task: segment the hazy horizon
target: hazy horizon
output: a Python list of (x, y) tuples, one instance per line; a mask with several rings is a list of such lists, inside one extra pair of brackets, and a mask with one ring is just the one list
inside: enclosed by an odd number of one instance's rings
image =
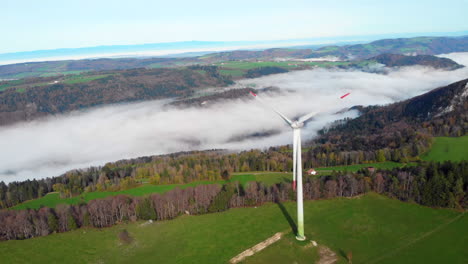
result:
[(121, 45), (105, 45), (85, 47), (67, 47), (52, 49), (25, 51), (5, 53), (0, 53), (0, 65), (6, 65), (22, 63), (51, 61), (74, 60), (109, 58), (136, 58), (159, 57), (179, 57), (185, 54), (196, 53), (206, 54), (210, 53), (237, 50), (261, 50), (271, 48), (300, 48), (306, 46), (318, 48), (318, 47), (330, 45), (346, 45), (362, 43), (367, 43), (382, 39), (398, 38), (425, 37), (456, 37), (468, 35), (468, 31), (457, 31), (455, 32), (427, 32), (380, 34), (364, 35), (350, 35), (327, 37), (304, 38), (296, 39), (270, 40), (230, 41), (194, 41), (166, 42), (135, 44)]

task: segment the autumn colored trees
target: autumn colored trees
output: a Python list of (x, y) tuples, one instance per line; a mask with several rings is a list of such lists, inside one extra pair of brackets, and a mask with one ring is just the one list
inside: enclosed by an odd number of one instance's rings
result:
[[(0, 210), (0, 240), (21, 239), (47, 235), (54, 232), (64, 232), (83, 227), (94, 227), (99, 228), (111, 226), (118, 223), (140, 220), (168, 220), (183, 214), (200, 214), (224, 211), (230, 208), (261, 205), (266, 202), (276, 202), (294, 200), (295, 196), (290, 183), (281, 183), (270, 186), (257, 182), (251, 182), (245, 187), (235, 182), (222, 185), (217, 184), (203, 185), (181, 189), (175, 189), (163, 194), (154, 194), (144, 197), (132, 197), (124, 195), (119, 195), (102, 199), (92, 200), (88, 204), (72, 205), (61, 204), (55, 208), (41, 208), (37, 210)], [(318, 177), (306, 177), (304, 184), (304, 200), (327, 199), (337, 197), (350, 197), (372, 191), (390, 196), (405, 201), (410, 201), (434, 207), (468, 208), (467, 186), (468, 178), (468, 162), (464, 161), (457, 163), (448, 162), (442, 163), (427, 163), (420, 166), (389, 170), (380, 170), (372, 173), (367, 170), (362, 170), (357, 173), (339, 173), (335, 172), (330, 175)]]

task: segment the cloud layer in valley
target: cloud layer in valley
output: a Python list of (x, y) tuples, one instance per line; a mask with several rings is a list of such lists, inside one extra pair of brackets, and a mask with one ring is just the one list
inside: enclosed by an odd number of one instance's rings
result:
[[(0, 181), (9, 181), (56, 176), (70, 169), (83, 168), (121, 159), (181, 151), (220, 148), (235, 150), (258, 148), (291, 143), (291, 132), (275, 114), (254, 100), (240, 99), (226, 102), (212, 104), (202, 108), (188, 108), (182, 109), (164, 106), (168, 101), (153, 101), (109, 106), (0, 128)], [(307, 125), (303, 132), (303, 138), (312, 139), (318, 130), (328, 123), (347, 116), (354, 117), (358, 113), (332, 114), (339, 110), (355, 105), (386, 104), (412, 97), (433, 89), (468, 77), (468, 67), (449, 72), (420, 67), (410, 67), (392, 71), (385, 75), (353, 71), (315, 69), (317, 70), (300, 71), (240, 81), (235, 86), (239, 87), (255, 84), (257, 88), (273, 86), (289, 92), (277, 94), (262, 94), (266, 102), (291, 117), (315, 111), (326, 113)], [(250, 138), (240, 141), (232, 140), (250, 134), (270, 131), (279, 131), (270, 136)], [(444, 55), (464, 65), (468, 65), (468, 53)], [(348, 91), (352, 95), (341, 101), (338, 97)]]

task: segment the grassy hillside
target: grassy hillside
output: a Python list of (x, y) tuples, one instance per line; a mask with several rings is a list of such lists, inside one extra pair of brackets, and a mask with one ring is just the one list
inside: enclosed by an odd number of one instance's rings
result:
[(126, 190), (113, 192), (97, 192), (99, 191), (94, 192), (84, 193), (79, 196), (68, 198), (60, 198), (59, 193), (50, 193), (41, 198), (36, 199), (25, 202), (14, 207), (11, 208), (16, 209), (24, 209), (28, 208), (37, 209), (43, 206), (52, 208), (59, 204), (78, 204), (82, 202), (87, 202), (95, 199), (104, 198), (110, 196), (114, 196), (119, 194), (123, 194), (135, 196), (142, 196), (146, 194), (153, 193), (163, 193), (173, 189), (177, 187), (183, 189), (185, 188), (202, 184), (210, 184), (213, 182), (205, 181), (200, 181), (187, 184), (180, 184), (157, 185), (145, 184), (139, 187), (134, 188)]
[[(291, 216), (295, 220), (295, 203), (284, 203), (283, 211), (277, 204), (269, 204), (255, 208), (239, 208), (220, 213), (195, 216), (181, 216), (174, 220), (158, 222), (146, 225), (139, 223), (124, 224), (104, 229), (84, 229), (21, 241), (10, 241), (0, 242), (0, 253), (3, 263), (194, 263), (225, 263), (235, 255), (280, 231), (288, 232), (283, 239), (271, 247), (248, 259), (246, 263), (270, 263), (275, 260), (285, 263), (313, 263), (317, 257), (316, 249), (304, 247), (309, 241), (301, 243), (294, 240), (288, 220)], [(342, 255), (352, 250), (354, 263), (467, 263), (466, 240), (468, 236), (468, 216), (455, 211), (442, 209), (433, 209), (394, 200), (375, 194), (370, 194), (354, 199), (337, 199), (305, 202), (305, 225), (307, 238), (315, 240), (331, 248), (340, 256), (340, 263), (347, 263)], [(118, 233), (125, 228), (135, 240), (128, 245), (123, 245), (118, 238)]]
[(460, 137), (436, 137), (432, 147), (430, 151), (424, 154), (421, 158), (428, 161), (440, 161), (440, 162), (448, 160), (455, 161), (468, 160), (468, 135)]
[[(90, 201), (96, 199), (123, 194), (134, 196), (141, 196), (153, 193), (163, 193), (175, 188), (179, 188), (183, 189), (188, 187), (192, 187), (203, 184), (224, 183), (227, 181), (199, 181), (186, 184), (175, 184), (159, 185), (143, 184), (142, 186), (126, 190), (114, 192), (95, 192), (83, 193), (82, 195), (70, 198), (60, 198), (59, 193), (50, 193), (41, 198), (36, 199), (24, 202), (11, 208), (17, 210), (30, 208), (33, 209), (37, 209), (42, 206), (54, 208), (59, 204), (77, 204)], [(280, 182), (290, 178), (292, 174), (290, 173), (269, 173), (256, 172), (252, 173), (242, 173), (236, 174), (231, 177), (230, 181), (236, 181), (245, 186), (248, 182), (257, 181), (263, 182), (268, 185)]]

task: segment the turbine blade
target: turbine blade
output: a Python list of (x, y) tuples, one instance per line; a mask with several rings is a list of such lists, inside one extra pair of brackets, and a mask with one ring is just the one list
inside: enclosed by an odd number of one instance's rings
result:
[(270, 106), (260, 98), (259, 98), (257, 94), (256, 94), (251, 91), (249, 91), (250, 94), (256, 98), (256, 99), (269, 108), (279, 115), (287, 124), (291, 126), (292, 125), (292, 121), (273, 107)]
[(350, 92), (349, 92), (345, 94), (340, 97), (340, 99), (343, 99), (349, 95), (350, 95)]
[[(305, 123), (311, 119), (318, 114), (320, 113), (318, 112), (312, 112), (310, 113), (309, 113), (303, 116), (298, 119), (298, 122), (303, 123)], [(340, 95), (340, 99), (344, 99), (346, 97), (350, 95), (350, 92), (349, 92), (345, 94), (341, 96)]]
[(316, 111), (309, 113), (299, 118), (298, 121), (299, 122), (301, 123), (306, 122), (317, 114), (319, 112), (314, 112)]

